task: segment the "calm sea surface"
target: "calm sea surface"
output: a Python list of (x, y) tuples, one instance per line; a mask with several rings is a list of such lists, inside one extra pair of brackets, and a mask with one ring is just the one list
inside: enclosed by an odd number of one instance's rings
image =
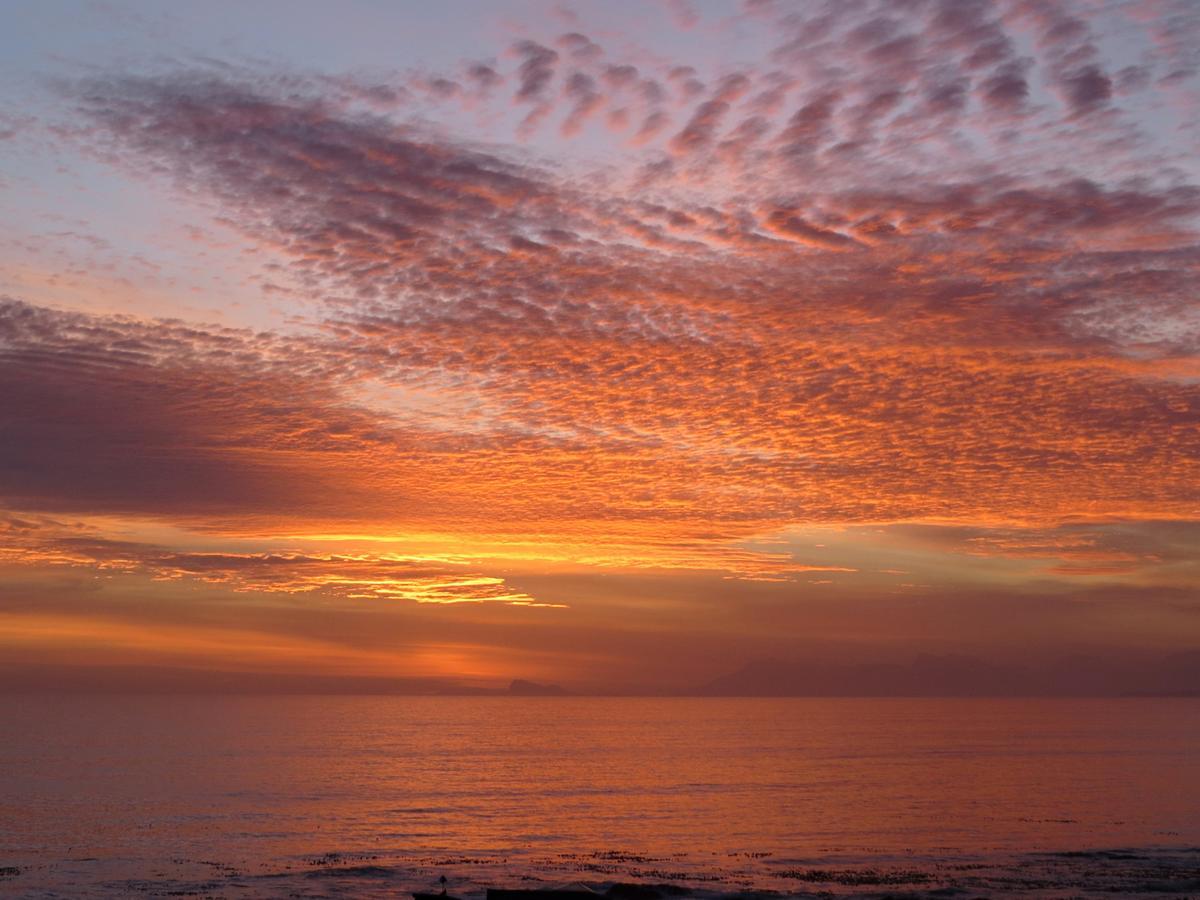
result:
[(150, 895), (192, 891), (213, 896), (399, 896), (402, 889), (426, 888), (444, 873), (458, 895), (478, 896), (486, 885), (524, 886), (581, 880), (600, 888), (618, 881), (675, 882), (709, 893), (746, 889), (859, 891), (880, 871), (880, 884), (909, 884), (912, 890), (1032, 862), (1064, 879), (1084, 865), (1103, 868), (1114, 849), (1199, 879), (1200, 832), (1200, 701), (1192, 699), (1083, 700), (436, 698), (362, 697), (8, 697), (0, 729), (0, 890), (17, 896)]

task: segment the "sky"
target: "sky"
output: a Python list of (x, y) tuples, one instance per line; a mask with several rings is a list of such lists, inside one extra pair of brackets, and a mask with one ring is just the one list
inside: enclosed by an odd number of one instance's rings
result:
[(1061, 659), (1152, 660), (1200, 647), (1200, 7), (1190, 0), (748, 0), (741, 2), (162, 3), (9, 1), (0, 40), (0, 685), (34, 670), (84, 682), (102, 669), (305, 679), (393, 679), (397, 685), (493, 687), (521, 677), (586, 690), (682, 690), (759, 660), (873, 663), (950, 653), (1030, 665)]

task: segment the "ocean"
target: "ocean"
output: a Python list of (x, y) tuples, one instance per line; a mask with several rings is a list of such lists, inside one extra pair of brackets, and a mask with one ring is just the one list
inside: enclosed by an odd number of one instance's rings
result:
[(659, 885), (657, 893), (936, 896), (1106, 896), (1200, 891), (1200, 699), (723, 699), (269, 696), (6, 696), (0, 733), (0, 894), (15, 896), (393, 897), (437, 888), (443, 875), (453, 896), (481, 899), (487, 887), (540, 887), (580, 882), (599, 893), (629, 883)]

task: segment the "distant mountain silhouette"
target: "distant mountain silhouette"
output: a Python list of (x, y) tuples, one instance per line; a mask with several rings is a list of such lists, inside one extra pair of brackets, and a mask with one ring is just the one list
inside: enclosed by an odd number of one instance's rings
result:
[(1200, 651), (1189, 651), (1149, 664), (1114, 662), (1085, 657), (1070, 657), (1039, 668), (1001, 665), (964, 655), (920, 655), (909, 664), (825, 664), (801, 661), (759, 660), (702, 686), (693, 693), (702, 696), (1032, 696), (1192, 695), (1200, 693)]
[(1140, 692), (1163, 694), (1200, 695), (1200, 649), (1174, 654), (1168, 657), (1150, 674), (1151, 680), (1140, 688)]
[(509, 686), (508, 693), (514, 696), (565, 696), (568, 692), (558, 684), (542, 684), (516, 678)]

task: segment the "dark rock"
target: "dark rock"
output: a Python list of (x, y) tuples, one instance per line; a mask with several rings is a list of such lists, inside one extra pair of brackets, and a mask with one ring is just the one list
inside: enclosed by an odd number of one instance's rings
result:
[(685, 896), (691, 893), (690, 889), (682, 886), (671, 884), (655, 884), (615, 883), (606, 892), (606, 896), (612, 900), (662, 900), (669, 897)]
[(600, 896), (597, 892), (585, 889), (556, 889), (552, 888), (544, 889), (507, 889), (487, 888), (487, 900), (596, 900)]

